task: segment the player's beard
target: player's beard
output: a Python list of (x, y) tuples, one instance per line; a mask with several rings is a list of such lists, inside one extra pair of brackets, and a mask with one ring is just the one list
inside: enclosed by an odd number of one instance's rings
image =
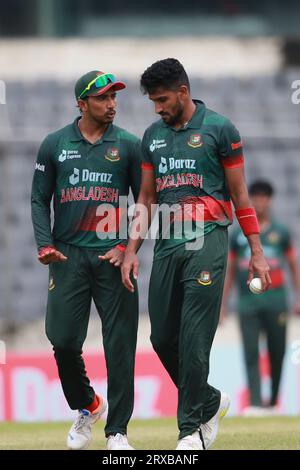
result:
[(163, 113), (161, 114), (162, 118), (168, 125), (172, 127), (179, 123), (181, 120), (184, 110), (184, 106), (178, 101), (174, 107), (172, 111), (172, 115), (171, 113)]

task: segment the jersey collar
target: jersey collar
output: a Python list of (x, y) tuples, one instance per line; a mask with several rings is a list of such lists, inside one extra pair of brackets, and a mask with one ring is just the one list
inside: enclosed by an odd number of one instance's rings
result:
[[(70, 141), (73, 142), (77, 142), (82, 141), (80, 140), (86, 141), (82, 134), (81, 133), (78, 124), (80, 117), (77, 117), (74, 121), (72, 127), (72, 133)], [(105, 141), (112, 141), (112, 142), (117, 140), (117, 131), (116, 127), (112, 124), (110, 124), (101, 139), (100, 142)]]

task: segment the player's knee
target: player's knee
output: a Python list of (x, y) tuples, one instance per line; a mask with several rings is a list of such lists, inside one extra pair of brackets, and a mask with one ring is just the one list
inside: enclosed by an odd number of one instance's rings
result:
[(54, 356), (58, 365), (58, 366), (63, 365), (65, 369), (66, 368), (70, 367), (74, 367), (74, 364), (78, 362), (78, 359), (81, 363), (81, 360), (82, 350), (63, 347), (57, 346), (53, 346), (54, 354)]
[(76, 350), (81, 349), (82, 345), (78, 339), (75, 335), (68, 331), (63, 331), (53, 328), (48, 327), (46, 330), (46, 334), (48, 339), (52, 345), (54, 350)]

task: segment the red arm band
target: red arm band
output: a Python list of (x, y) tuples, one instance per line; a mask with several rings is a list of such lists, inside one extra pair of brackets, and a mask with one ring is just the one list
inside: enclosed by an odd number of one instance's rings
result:
[(121, 244), (117, 244), (119, 245), (116, 245), (116, 247), (119, 251), (124, 252), (125, 252), (126, 248), (126, 245)]
[(51, 245), (45, 247), (41, 247), (38, 251), (38, 256), (42, 256), (52, 253), (54, 250), (55, 252), (55, 247)]
[(150, 163), (142, 162), (141, 167), (144, 170), (150, 170), (154, 169), (154, 165), (153, 165)]
[(250, 208), (238, 209), (236, 211), (236, 216), (242, 230), (245, 236), (247, 236), (253, 234), (259, 234), (260, 230), (255, 210), (253, 207), (248, 207)]

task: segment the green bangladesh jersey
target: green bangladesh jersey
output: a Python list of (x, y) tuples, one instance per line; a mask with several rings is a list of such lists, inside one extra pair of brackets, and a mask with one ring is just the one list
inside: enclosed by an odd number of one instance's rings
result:
[[(155, 173), (157, 198), (160, 207), (176, 205), (181, 208), (181, 220), (191, 220), (190, 230), (183, 230), (182, 237), (174, 236), (175, 231), (171, 229), (169, 238), (165, 237), (165, 233), (160, 220), (158, 239), (156, 243), (154, 254), (155, 258), (160, 258), (170, 254), (184, 243), (194, 241), (198, 238), (210, 232), (218, 225), (227, 226), (232, 223), (232, 210), (229, 191), (226, 184), (224, 168), (235, 168), (243, 165), (243, 152), (240, 134), (229, 119), (207, 108), (202, 101), (194, 100), (196, 107), (195, 113), (189, 122), (180, 129), (175, 129), (171, 127), (162, 120), (153, 123), (145, 132), (142, 143), (143, 170), (153, 169)], [(174, 219), (179, 216), (177, 212), (170, 220), (170, 226), (174, 225)], [(197, 222), (204, 220), (203, 226), (196, 227)]]
[(258, 295), (252, 294), (247, 285), (249, 263), (251, 255), (250, 248), (246, 238), (239, 228), (234, 231), (230, 240), (230, 258), (237, 263), (236, 280), (238, 291), (238, 310), (241, 312), (251, 312), (260, 308), (283, 311), (287, 311), (287, 301), (285, 285), (285, 276), (284, 272), (286, 257), (293, 248), (289, 231), (286, 227), (280, 224), (276, 221), (272, 220), (269, 226), (260, 235), (261, 240), (265, 256), (270, 267), (270, 275), (272, 282), (271, 288), (263, 294)]
[[(38, 153), (32, 185), (32, 217), (36, 241), (38, 248), (54, 244), (56, 240), (86, 248), (97, 248), (101, 250), (107, 250), (122, 242), (119, 235), (120, 222), (123, 216), (127, 217), (127, 204), (120, 206), (120, 196), (127, 196), (131, 187), (135, 201), (139, 193), (140, 183), (141, 150), (139, 138), (112, 124), (111, 123), (100, 140), (92, 144), (83, 137), (79, 129), (78, 118), (73, 123), (47, 136), (42, 143)], [(50, 215), (50, 205), (53, 196), (54, 220), (53, 230), (51, 230)]]

